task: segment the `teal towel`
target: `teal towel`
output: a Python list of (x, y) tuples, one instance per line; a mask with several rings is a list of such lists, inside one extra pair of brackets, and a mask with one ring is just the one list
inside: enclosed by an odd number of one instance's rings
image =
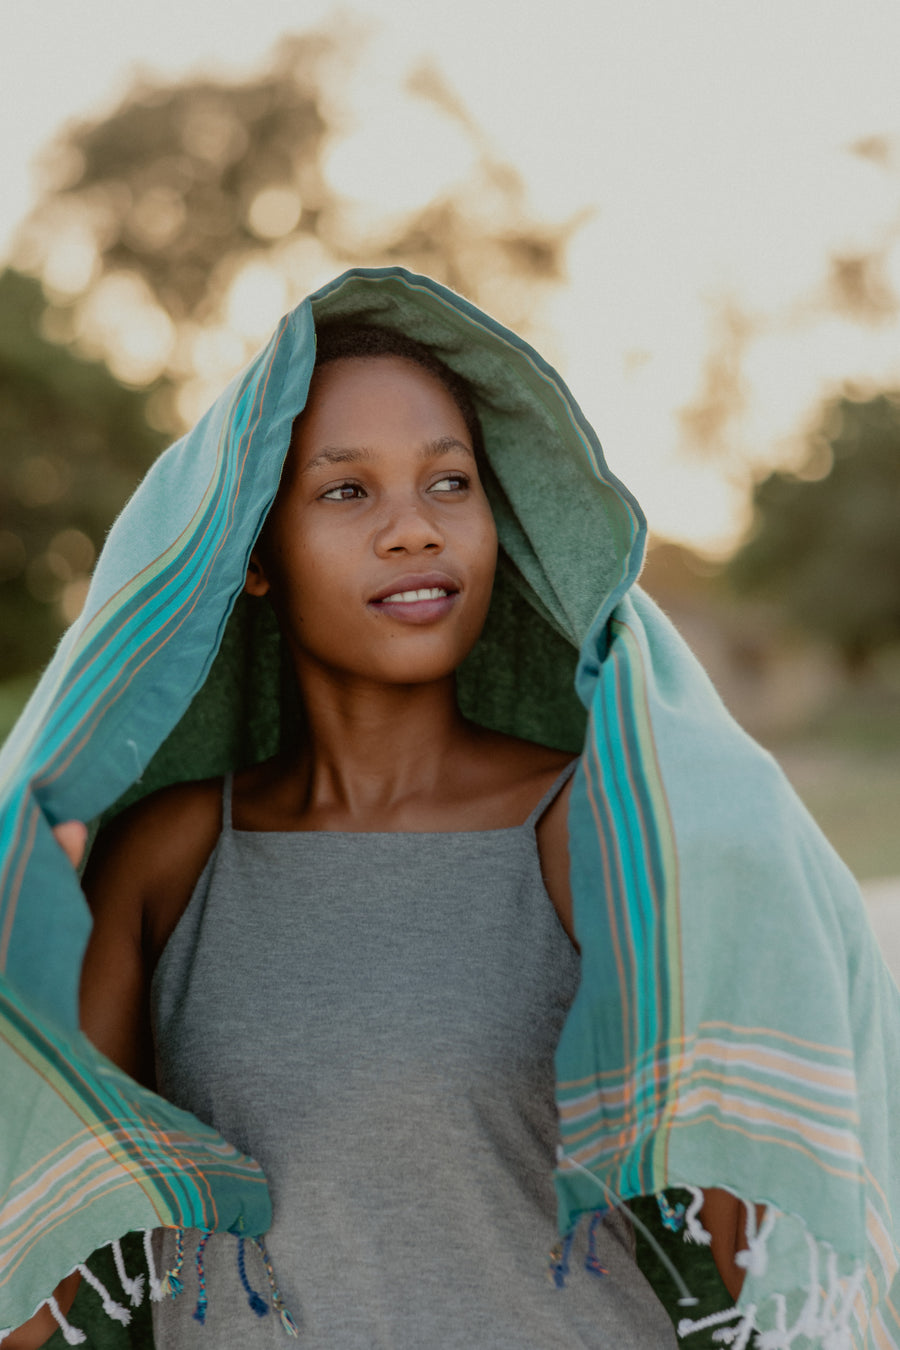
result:
[[(426, 343), (474, 384), (489, 462), (486, 485), (498, 525), (502, 559), (486, 632), (459, 677), (463, 710), (486, 725), (581, 752), (570, 811), (573, 897), (584, 975), (556, 1055), (562, 1141), (557, 1172), (561, 1233), (605, 1205), (674, 1188), (721, 1187), (769, 1209), (744, 1258), (749, 1271), (738, 1307), (713, 1314), (720, 1342), (738, 1347), (900, 1347), (895, 1225), (900, 1189), (891, 1143), (900, 997), (879, 956), (855, 885), (773, 763), (734, 723), (679, 635), (637, 585), (646, 531), (636, 502), (607, 467), (597, 439), (562, 380), (528, 345), (439, 284), (397, 269), (348, 272), (299, 306), (193, 431), (158, 461), (114, 528), (98, 565), (84, 613), (65, 639), (0, 758), (0, 1079), (3, 1083), (3, 1207), (0, 1211), (0, 1326), (18, 1324), (86, 1254), (126, 1232), (165, 1225), (261, 1234), (270, 1218), (260, 1170), (207, 1128), (134, 1084), (89, 1047), (76, 1030), (76, 983), (90, 921), (76, 880), (49, 832), (58, 820), (99, 817), (165, 782), (214, 774), (272, 753), (286, 736), (303, 733), (282, 716), (280, 639), (266, 609), (240, 595), (249, 553), (276, 490), (293, 420), (305, 404), (317, 317), (344, 314), (399, 328)], [(703, 1239), (693, 1198), (674, 1219), (687, 1239)], [(685, 1303), (681, 1330), (687, 1338), (705, 1322)]]

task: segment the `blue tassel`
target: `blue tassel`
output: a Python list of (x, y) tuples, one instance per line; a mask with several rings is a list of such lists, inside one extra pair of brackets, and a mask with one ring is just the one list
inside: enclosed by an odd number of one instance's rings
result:
[(596, 1253), (596, 1232), (606, 1210), (596, 1210), (592, 1216), (588, 1232), (588, 1248), (585, 1263), (585, 1269), (600, 1278), (609, 1274), (608, 1269), (601, 1264)]
[(664, 1192), (660, 1192), (656, 1197), (663, 1225), (669, 1232), (678, 1233), (684, 1225), (685, 1206), (680, 1202), (674, 1207), (670, 1205)]
[(173, 1268), (165, 1272), (160, 1284), (161, 1297), (167, 1295), (175, 1298), (183, 1291), (183, 1283), (180, 1277), (184, 1259), (184, 1230), (179, 1228), (176, 1232), (175, 1247), (175, 1264)]
[(270, 1287), (272, 1304), (278, 1313), (284, 1330), (290, 1336), (294, 1338), (299, 1337), (299, 1330), (296, 1322), (285, 1304), (275, 1279), (273, 1266), (263, 1238), (258, 1237), (253, 1239), (263, 1261)]
[(566, 1279), (569, 1273), (569, 1260), (575, 1233), (574, 1227), (551, 1248), (548, 1274), (556, 1288), (561, 1289), (565, 1287)]
[(283, 1328), (288, 1335), (294, 1338), (299, 1338), (299, 1330), (295, 1321), (286, 1307), (282, 1305), (279, 1311), (280, 1318)]
[(211, 1235), (209, 1231), (202, 1236), (198, 1245), (196, 1257), (196, 1264), (199, 1292), (196, 1306), (192, 1315), (201, 1325), (205, 1324), (208, 1301), (203, 1260), (205, 1247)]
[(251, 1309), (257, 1316), (261, 1317), (268, 1314), (269, 1308), (263, 1297), (250, 1286), (246, 1272), (245, 1263), (244, 1238), (238, 1238), (237, 1261), (239, 1277), (242, 1285), (248, 1297), (248, 1303)]

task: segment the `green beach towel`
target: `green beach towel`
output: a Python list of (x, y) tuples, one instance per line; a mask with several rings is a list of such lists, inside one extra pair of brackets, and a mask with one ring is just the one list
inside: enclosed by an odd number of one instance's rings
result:
[[(281, 642), (267, 606), (241, 594), (249, 554), (276, 490), (294, 419), (305, 405), (319, 317), (351, 316), (397, 328), (426, 343), (472, 383), (485, 434), (488, 491), (500, 534), (501, 560), (487, 629), (458, 678), (466, 715), (498, 729), (582, 753), (569, 807), (574, 918), (583, 976), (557, 1051), (559, 1245), (552, 1272), (564, 1284), (571, 1232), (579, 1221), (623, 1199), (657, 1195), (665, 1224), (702, 1243), (698, 1187), (724, 1187), (748, 1203), (747, 1277), (738, 1306), (704, 1317), (686, 1301), (678, 1325), (688, 1347), (711, 1327), (718, 1343), (769, 1350), (900, 1348), (897, 1235), (900, 1183), (893, 1145), (900, 996), (877, 950), (856, 886), (770, 758), (738, 728), (677, 632), (637, 585), (646, 527), (634, 499), (607, 467), (598, 441), (562, 380), (526, 343), (435, 282), (395, 269), (349, 271), (299, 306), (193, 430), (159, 459), (109, 535), (86, 602), (0, 755), (0, 1172), (0, 1328), (19, 1325), (92, 1250), (163, 1225), (261, 1237), (271, 1217), (261, 1170), (198, 1120), (138, 1086), (95, 1051), (77, 1031), (77, 985), (90, 919), (76, 878), (50, 833), (54, 824), (73, 817), (94, 821), (165, 783), (213, 775), (264, 758), (302, 730), (283, 714)], [(178, 1273), (150, 1271), (153, 1296), (177, 1289)], [(753, 1202), (768, 1208), (757, 1232)], [(132, 1302), (143, 1292), (125, 1270)]]

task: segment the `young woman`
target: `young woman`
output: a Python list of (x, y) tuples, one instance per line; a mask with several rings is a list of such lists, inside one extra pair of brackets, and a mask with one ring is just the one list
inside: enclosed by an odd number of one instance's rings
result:
[[(272, 1192), (273, 1222), (266, 1241), (284, 1298), (309, 1346), (659, 1347), (676, 1344), (670, 1320), (637, 1268), (615, 1189), (598, 1182), (584, 1223), (557, 1263), (588, 1268), (562, 1291), (543, 1275), (558, 1229), (552, 1178), (558, 1135), (554, 1056), (580, 982), (580, 932), (571, 881), (584, 886), (584, 864), (568, 855), (575, 757), (559, 743), (571, 738), (571, 708), (555, 715), (562, 730), (542, 744), (460, 710), (459, 669), (475, 661), (469, 702), (499, 678), (478, 665), (481, 635), (496, 630), (516, 663), (503, 668), (515, 707), (546, 674), (525, 649), (530, 635), (513, 588), (496, 586), (499, 526), (506, 526), (503, 576), (528, 574), (530, 555), (509, 524), (544, 518), (544, 593), (562, 587), (573, 546), (592, 536), (589, 479), (565, 464), (542, 409), (541, 372), (523, 394), (491, 376), (502, 355), (493, 344), (467, 381), (435, 352), (379, 313), (320, 318), (314, 370), (271, 508), (248, 559), (244, 605), (271, 605), (288, 674), (281, 693), (295, 724), (275, 754), (226, 774), (170, 784), (120, 813), (94, 844), (83, 881), (95, 921), (81, 976), (82, 1024), (90, 1040), (123, 1070), (197, 1116), (262, 1164)], [(201, 1318), (189, 1297), (155, 1304), (157, 1344), (174, 1347), (274, 1345), (280, 1337), (275, 1318), (254, 1318), (242, 1303), (248, 1268), (230, 1236), (195, 1233)], [(707, 1183), (700, 1213), (723, 1283), (736, 1298), (750, 1262), (734, 1260), (765, 1224), (765, 1210)], [(540, 459), (532, 480), (547, 500), (524, 511), (507, 466), (516, 452)], [(604, 598), (592, 580), (571, 579), (572, 609), (595, 611)], [(6, 1342), (16, 1350), (40, 1343), (56, 1323), (36, 1320)], [(184, 1242), (170, 1233), (155, 1259), (170, 1269)], [(634, 549), (621, 546), (609, 570), (627, 576)], [(588, 884), (615, 889), (608, 869)], [(613, 922), (607, 947), (622, 945)]]

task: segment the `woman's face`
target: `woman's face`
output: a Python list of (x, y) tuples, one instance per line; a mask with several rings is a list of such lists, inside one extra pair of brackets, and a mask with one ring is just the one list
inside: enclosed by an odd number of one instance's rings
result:
[(420, 683), (445, 677), (457, 667), (474, 644), (486, 618), (498, 549), (494, 522), (479, 478), (470, 435), (458, 406), (438, 378), (405, 357), (337, 359), (314, 372), (307, 406), (296, 423), (282, 481), (248, 572), (247, 589), (256, 595), (270, 592), (284, 633), (296, 658), (341, 673), (389, 683)]

